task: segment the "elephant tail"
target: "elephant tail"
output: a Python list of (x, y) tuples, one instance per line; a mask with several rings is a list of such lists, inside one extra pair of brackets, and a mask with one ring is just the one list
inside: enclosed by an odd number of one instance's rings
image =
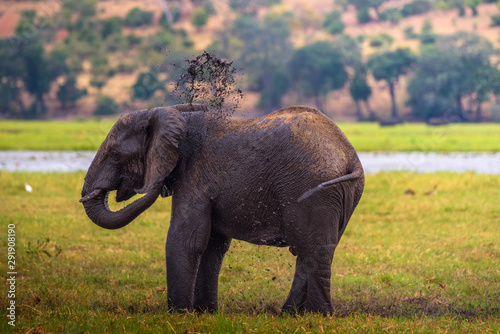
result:
[(349, 181), (358, 179), (364, 177), (363, 167), (356, 154), (350, 165), (351, 172), (349, 174), (321, 183), (317, 187), (310, 189), (304, 193), (298, 198), (297, 202), (300, 202), (311, 196), (317, 192), (323, 189), (331, 186), (335, 184)]

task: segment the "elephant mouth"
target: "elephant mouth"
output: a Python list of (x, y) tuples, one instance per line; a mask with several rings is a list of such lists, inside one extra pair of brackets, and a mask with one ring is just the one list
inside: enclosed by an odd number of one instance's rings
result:
[(134, 188), (135, 185), (121, 181), (117, 187), (113, 187), (113, 189), (96, 188), (92, 191), (86, 195), (82, 197), (79, 201), (83, 203), (90, 201), (104, 194), (105, 194), (106, 200), (109, 196), (110, 192), (115, 189), (117, 190), (116, 195), (116, 202), (120, 202), (128, 200), (134, 196), (138, 193)]
[[(99, 188), (94, 190), (88, 194), (82, 197), (79, 201), (80, 203), (84, 203), (95, 199), (103, 195), (104, 195), (104, 200), (107, 206), (108, 200), (108, 198), (111, 191), (109, 190), (99, 189)], [(116, 201), (118, 202), (122, 202), (127, 200), (131, 198), (135, 195), (138, 194), (134, 191), (127, 191), (123, 192), (119, 190), (118, 191), (116, 195)]]
[(80, 199), (79, 202), (83, 203), (84, 205), (90, 203), (94, 200), (103, 203), (106, 210), (111, 212), (111, 210), (108, 203), (108, 200), (110, 192), (109, 190), (97, 189), (95, 189), (95, 190)]

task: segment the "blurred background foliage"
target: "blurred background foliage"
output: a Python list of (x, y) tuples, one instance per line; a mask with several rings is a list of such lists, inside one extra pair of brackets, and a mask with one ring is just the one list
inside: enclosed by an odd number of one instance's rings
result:
[(241, 112), (252, 116), (267, 113), (291, 104), (306, 104), (315, 106), (337, 120), (364, 121), (426, 121), (430, 123), (499, 121), (500, 99), (499, 43), (500, 9), (496, 1), (466, 0), (255, 0), (160, 0), (140, 1), (55, 0), (51, 1), (3, 1), (0, 5), (0, 117), (25, 119), (86, 118), (96, 115), (106, 115), (159, 105), (179, 102), (172, 90), (189, 59), (205, 50), (233, 61), (241, 76), (238, 84), (245, 94)]

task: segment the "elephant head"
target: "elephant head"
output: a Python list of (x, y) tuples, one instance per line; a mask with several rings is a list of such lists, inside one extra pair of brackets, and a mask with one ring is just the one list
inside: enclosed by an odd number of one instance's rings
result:
[[(179, 145), (183, 137), (185, 122), (179, 108), (173, 107), (161, 107), (145, 110), (141, 110), (123, 115), (112, 128), (107, 137), (101, 145), (87, 173), (82, 191), (81, 201), (89, 218), (97, 225), (109, 229), (116, 229), (125, 226), (153, 204), (165, 186), (165, 180), (175, 168), (179, 158)], [(129, 199), (136, 194), (147, 194), (119, 211), (114, 212), (109, 209), (107, 202), (109, 191), (117, 190), (116, 200), (120, 202)]]

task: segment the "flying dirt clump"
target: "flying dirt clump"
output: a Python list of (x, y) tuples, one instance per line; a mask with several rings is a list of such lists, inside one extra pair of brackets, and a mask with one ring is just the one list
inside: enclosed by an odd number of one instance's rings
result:
[(208, 105), (211, 111), (215, 116), (224, 118), (232, 116), (240, 104), (243, 94), (241, 90), (235, 88), (236, 78), (236, 70), (233, 66), (233, 62), (219, 58), (205, 51), (193, 59), (186, 59), (188, 66), (185, 73), (181, 75), (175, 86), (175, 91), (184, 102), (189, 104), (198, 103), (202, 103)]

